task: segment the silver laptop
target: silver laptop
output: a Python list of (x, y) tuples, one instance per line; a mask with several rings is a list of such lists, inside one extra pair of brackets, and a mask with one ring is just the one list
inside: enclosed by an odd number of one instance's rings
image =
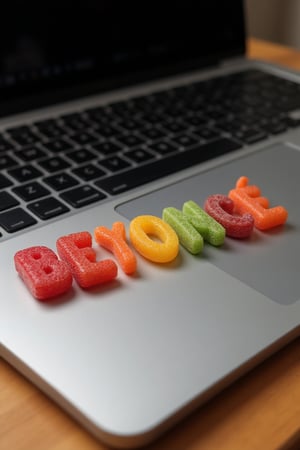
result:
[[(0, 354), (96, 436), (108, 444), (120, 447), (136, 447), (150, 442), (216, 393), (299, 334), (300, 310), (299, 256), (300, 250), (299, 168), (300, 164), (300, 75), (276, 67), (244, 60), (245, 36), (242, 1), (222, 2), (177, 1), (151, 2), (101, 0), (71, 5), (67, 2), (18, 2), (17, 10), (6, 5), (1, 7), (0, 144)], [(129, 225), (134, 218), (143, 215), (162, 217), (162, 209), (172, 206), (180, 210), (186, 201), (192, 200), (202, 207), (209, 195), (229, 193), (240, 176), (247, 176), (251, 185), (259, 186), (272, 207), (282, 205), (289, 211), (286, 224), (264, 231), (254, 230), (248, 239), (225, 238), (223, 246), (215, 247), (205, 242), (202, 253), (194, 256), (181, 246), (177, 258), (166, 265), (150, 262), (136, 251), (129, 238)], [(92, 241), (97, 260), (111, 258), (119, 266), (116, 280), (88, 289), (80, 288), (75, 279), (69, 292), (43, 302), (35, 299), (15, 269), (14, 256), (17, 251), (43, 245), (56, 252), (57, 238), (85, 230), (92, 234), (97, 226), (111, 227), (116, 220), (124, 222), (128, 243), (137, 257), (137, 271), (131, 276), (125, 275), (112, 253)]]

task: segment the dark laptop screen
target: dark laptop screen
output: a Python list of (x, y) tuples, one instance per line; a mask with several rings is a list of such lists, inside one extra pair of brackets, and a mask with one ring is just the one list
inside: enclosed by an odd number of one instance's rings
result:
[(234, 0), (226, 2), (216, 0), (164, 0), (159, 2), (155, 0), (86, 0), (82, 2), (75, 2), (64, 0), (38, 1), (11, 1), (1, 6), (0, 51), (0, 97), (3, 103), (14, 98), (22, 98), (24, 94), (38, 94), (54, 88), (57, 93), (66, 88), (70, 91), (75, 87), (99, 89), (111, 87), (113, 82), (123, 83), (145, 78), (149, 75), (153, 77), (188, 68), (193, 68), (216, 62), (218, 58), (244, 52), (244, 29), (242, 0)]

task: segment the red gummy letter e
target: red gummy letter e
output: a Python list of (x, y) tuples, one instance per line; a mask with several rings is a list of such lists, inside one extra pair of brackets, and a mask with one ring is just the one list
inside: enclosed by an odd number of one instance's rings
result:
[(113, 260), (108, 259), (101, 261), (96, 261), (96, 254), (92, 247), (92, 238), (89, 232), (83, 231), (84, 232), (75, 233), (65, 236), (59, 238), (56, 243), (59, 256), (68, 264), (74, 277), (79, 285), (84, 288), (91, 287), (114, 279), (117, 275), (117, 267)]
[(50, 249), (44, 246), (34, 246), (17, 252), (14, 257), (15, 267), (20, 276), (34, 297), (41, 301), (45, 301), (51, 298), (62, 294), (68, 291), (72, 284), (72, 275), (68, 267), (63, 261), (59, 261), (55, 253)]

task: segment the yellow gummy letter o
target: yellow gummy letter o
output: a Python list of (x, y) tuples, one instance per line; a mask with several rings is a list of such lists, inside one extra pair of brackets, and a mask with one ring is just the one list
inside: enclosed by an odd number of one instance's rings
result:
[[(161, 219), (155, 216), (149, 215), (144, 215), (142, 216), (137, 216), (131, 221), (129, 231), (131, 241), (136, 250), (144, 257), (154, 262), (163, 263), (169, 262), (176, 258), (179, 250), (179, 242), (178, 237), (174, 230), (165, 222)], [(158, 238), (159, 242), (151, 238), (151, 236)]]

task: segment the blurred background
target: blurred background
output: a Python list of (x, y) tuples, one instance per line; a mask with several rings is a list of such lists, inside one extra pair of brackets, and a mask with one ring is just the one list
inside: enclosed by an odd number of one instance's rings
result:
[(247, 13), (247, 21), (248, 35), (261, 39), (267, 40), (286, 45), (300, 49), (300, 0), (246, 0), (245, 5)]

